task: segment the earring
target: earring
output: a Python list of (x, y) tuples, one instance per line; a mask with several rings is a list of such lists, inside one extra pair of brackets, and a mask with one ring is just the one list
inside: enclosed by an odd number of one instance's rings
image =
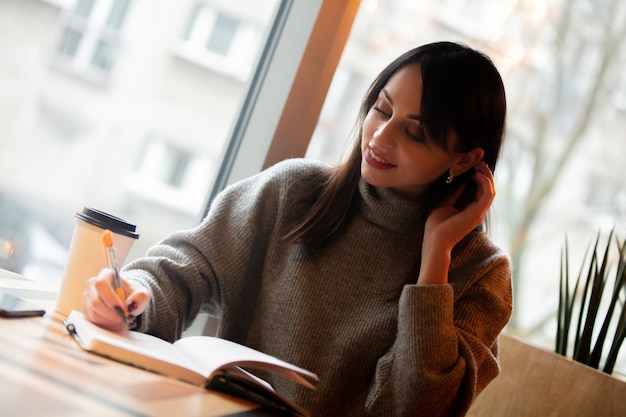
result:
[(447, 184), (451, 184), (453, 182), (454, 176), (453, 174), (449, 174), (445, 182)]

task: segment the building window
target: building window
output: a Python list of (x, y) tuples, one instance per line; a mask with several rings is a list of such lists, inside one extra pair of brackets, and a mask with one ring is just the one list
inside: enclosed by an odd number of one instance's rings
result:
[(214, 164), (208, 157), (176, 145), (181, 141), (156, 135), (150, 135), (145, 142), (142, 151), (138, 153), (139, 157), (127, 183), (129, 191), (136, 196), (180, 212), (192, 214), (197, 213), (204, 203), (205, 194), (197, 191), (209, 188), (211, 173), (214, 169)]
[(228, 15), (205, 4), (198, 4), (194, 9), (183, 32), (183, 35), (176, 49), (176, 54), (181, 57), (197, 64), (241, 81), (248, 79), (261, 44), (261, 29), (252, 24)]
[(215, 20), (214, 28), (209, 37), (206, 48), (210, 51), (212, 51), (224, 56), (227, 56), (236, 34), (239, 25), (237, 21), (227, 16), (218, 13)]
[(67, 71), (72, 72), (98, 83), (104, 83), (108, 80), (113, 69), (122, 44), (122, 29), (131, 4), (131, 0), (77, 0), (73, 7), (67, 11), (61, 36), (56, 49), (55, 64)]

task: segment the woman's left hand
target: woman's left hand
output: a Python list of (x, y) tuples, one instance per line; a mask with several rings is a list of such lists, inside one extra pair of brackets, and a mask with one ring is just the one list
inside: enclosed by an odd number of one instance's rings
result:
[(460, 187), (431, 212), (427, 219), (425, 226), (422, 251), (422, 266), (420, 270), (420, 277), (417, 283), (436, 283), (441, 284), (447, 282), (447, 271), (450, 260), (450, 253), (455, 245), (482, 222), (488, 211), (496, 194), (493, 175), (484, 161), (480, 161), (474, 166), (475, 170), (473, 178), (477, 185), (476, 198), (461, 211), (454, 206), (464, 189), (464, 185)]
[(480, 161), (474, 166), (475, 170), (473, 178), (477, 185), (476, 199), (461, 210), (456, 209), (454, 205), (464, 190), (464, 186), (461, 186), (429, 215), (425, 227), (425, 238), (430, 234), (429, 238), (451, 249), (466, 235), (481, 224), (489, 209), (496, 194), (493, 175), (485, 162)]

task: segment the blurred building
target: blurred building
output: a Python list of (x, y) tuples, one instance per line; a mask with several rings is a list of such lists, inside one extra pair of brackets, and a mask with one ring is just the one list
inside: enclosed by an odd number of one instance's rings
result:
[(27, 201), (65, 219), (58, 247), (67, 247), (73, 224), (73, 215), (85, 205), (97, 207), (134, 222), (141, 218), (140, 238), (132, 253), (140, 254), (170, 230), (197, 225), (216, 168), (259, 50), (262, 45), (266, 28), (274, 13), (274, 1), (241, 0), (237, 1), (91, 0), (0, 0), (0, 199), (0, 214), (9, 201)]

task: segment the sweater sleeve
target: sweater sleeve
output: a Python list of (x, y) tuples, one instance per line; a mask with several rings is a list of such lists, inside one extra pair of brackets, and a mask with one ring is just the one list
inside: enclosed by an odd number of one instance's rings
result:
[(388, 353), (379, 360), (373, 385), (368, 398), (367, 411), (370, 416), (464, 416), (474, 399), (499, 372), (497, 353), (497, 336), (509, 320), (512, 310), (511, 270), (509, 258), (499, 250), (487, 257), (480, 251), (472, 251), (471, 246), (466, 248), (465, 260), (456, 262), (457, 266), (451, 266), (448, 285), (405, 286), (399, 302), (398, 327), (396, 341)]
[(307, 166), (296, 160), (274, 166), (259, 174), (231, 186), (218, 195), (202, 223), (194, 229), (174, 232), (149, 250), (146, 256), (128, 264), (123, 271), (124, 277), (139, 283), (151, 291), (151, 302), (141, 318), (141, 325), (137, 330), (155, 335), (166, 340), (173, 341), (179, 338), (183, 330), (189, 326), (201, 310), (218, 317), (224, 315), (224, 305), (233, 305), (225, 300), (237, 300), (237, 311), (228, 321), (229, 325), (243, 332), (252, 314), (261, 279), (266, 253), (281, 205), (285, 205), (285, 191), (293, 179), (305, 172)]

